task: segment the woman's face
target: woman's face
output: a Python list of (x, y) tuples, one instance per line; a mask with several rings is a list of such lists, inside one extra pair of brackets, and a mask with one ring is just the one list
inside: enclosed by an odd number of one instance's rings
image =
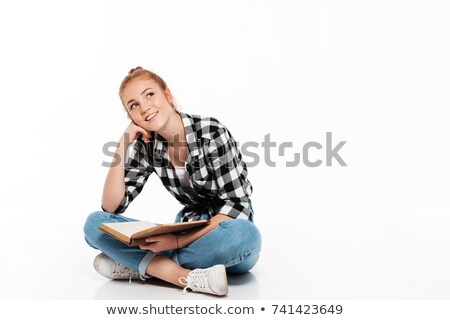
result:
[(149, 131), (157, 131), (165, 125), (170, 117), (176, 112), (172, 106), (173, 98), (169, 89), (163, 90), (161, 88), (155, 81), (148, 79), (140, 79), (138, 78), (131, 81), (126, 85), (121, 94), (121, 99), (124, 106), (135, 124)]

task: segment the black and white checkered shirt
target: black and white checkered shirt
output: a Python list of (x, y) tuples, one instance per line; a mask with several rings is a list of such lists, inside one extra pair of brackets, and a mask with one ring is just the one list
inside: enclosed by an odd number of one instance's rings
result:
[(188, 152), (185, 167), (189, 175), (189, 186), (182, 186), (167, 153), (167, 141), (161, 136), (153, 132), (149, 143), (145, 143), (141, 136), (129, 146), (129, 151), (125, 166), (125, 194), (119, 206), (114, 213), (123, 213), (131, 202), (136, 198), (141, 191), (149, 176), (154, 172), (158, 175), (166, 189), (184, 206), (182, 213), (182, 221), (189, 221), (198, 220), (200, 216), (205, 210), (213, 216), (219, 213), (227, 215), (233, 218), (247, 219), (253, 222), (253, 212), (249, 198), (252, 193), (252, 186), (247, 177), (247, 169), (240, 152), (234, 139), (226, 127), (220, 123), (217, 119), (180, 113), (185, 130)]

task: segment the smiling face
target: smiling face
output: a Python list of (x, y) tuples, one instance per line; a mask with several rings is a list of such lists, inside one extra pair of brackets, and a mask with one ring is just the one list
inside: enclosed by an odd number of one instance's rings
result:
[(173, 98), (169, 88), (163, 90), (154, 80), (145, 78), (136, 78), (127, 83), (121, 92), (120, 95), (122, 102), (129, 115), (135, 124), (149, 131), (158, 131), (166, 125), (171, 117), (177, 114), (177, 113), (173, 106)]

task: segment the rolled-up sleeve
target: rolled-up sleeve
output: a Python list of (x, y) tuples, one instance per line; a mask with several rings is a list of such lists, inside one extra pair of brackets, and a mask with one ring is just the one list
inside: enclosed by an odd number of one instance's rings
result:
[(129, 154), (126, 158), (124, 179), (125, 185), (125, 193), (117, 209), (113, 213), (119, 214), (124, 212), (132, 201), (137, 197), (142, 190), (151, 173), (155, 170), (150, 166), (145, 144), (137, 139), (129, 148)]
[(252, 186), (247, 177), (247, 168), (245, 163), (234, 139), (226, 128), (220, 128), (214, 135), (209, 144), (208, 151), (208, 161), (214, 172), (217, 184), (218, 192), (218, 197), (223, 201), (223, 205), (217, 213), (227, 215), (233, 218), (253, 220), (252, 213), (250, 209), (249, 197), (252, 195)]

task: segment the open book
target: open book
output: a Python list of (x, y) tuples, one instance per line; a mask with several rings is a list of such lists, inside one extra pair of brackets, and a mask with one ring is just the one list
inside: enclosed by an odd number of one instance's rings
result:
[(169, 233), (178, 233), (190, 229), (206, 225), (210, 221), (206, 220), (201, 220), (199, 221), (185, 222), (162, 224), (157, 224), (146, 221), (120, 222), (112, 223), (104, 223), (100, 225), (99, 229), (107, 234), (124, 243), (130, 246), (138, 246), (146, 243), (144, 238), (154, 235)]

